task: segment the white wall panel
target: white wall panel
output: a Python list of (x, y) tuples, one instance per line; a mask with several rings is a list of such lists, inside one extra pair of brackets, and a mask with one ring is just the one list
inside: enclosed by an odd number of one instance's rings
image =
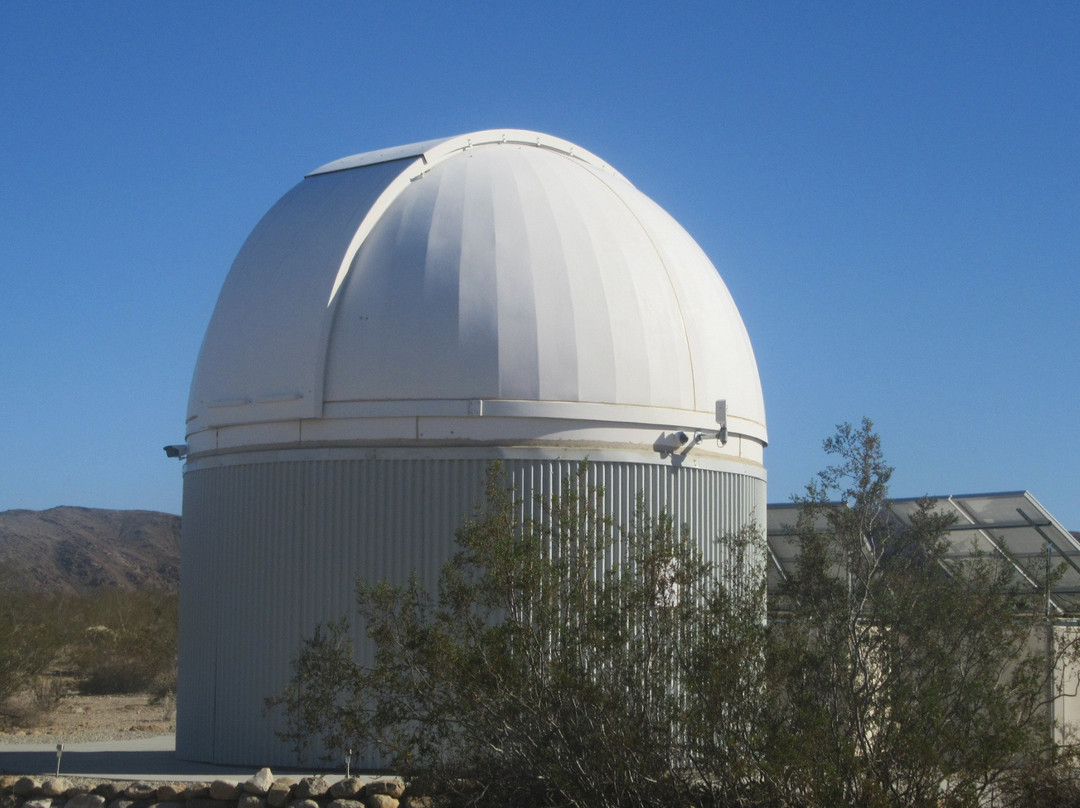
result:
[[(282, 691), (301, 640), (319, 623), (352, 613), (355, 577), (405, 581), (413, 571), (434, 590), (440, 565), (453, 548), (453, 531), (482, 499), (486, 459), (371, 460), (357, 459), (254, 463), (190, 471), (185, 476), (180, 677), (178, 703), (177, 756), (221, 763), (280, 766), (298, 763), (274, 734), (281, 722), (264, 716), (264, 698)], [(764, 525), (765, 483), (752, 477), (703, 469), (591, 462), (590, 479), (606, 489), (606, 506), (620, 523), (630, 523), (639, 491), (655, 513), (666, 503), (678, 523), (686, 522), (711, 561), (724, 562), (713, 539), (753, 519)], [(551, 495), (575, 474), (577, 462), (553, 460), (509, 460), (503, 466), (518, 490)], [(533, 500), (526, 494), (523, 507), (530, 512)], [(363, 639), (354, 625), (355, 641), (363, 647)]]

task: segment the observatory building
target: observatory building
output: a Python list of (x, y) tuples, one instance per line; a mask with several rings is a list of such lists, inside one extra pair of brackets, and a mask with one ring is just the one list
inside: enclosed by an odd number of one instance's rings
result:
[[(264, 698), (282, 692), (301, 642), (317, 624), (352, 613), (355, 578), (405, 580), (413, 571), (432, 589), (461, 522), (481, 500), (486, 469), (498, 459), (530, 509), (533, 493), (552, 494), (588, 458), (590, 479), (606, 489), (606, 509), (627, 524), (640, 493), (653, 513), (666, 509), (719, 564), (716, 536), (766, 521), (765, 414), (755, 358), (740, 315), (715, 268), (690, 236), (666, 213), (599, 158), (568, 142), (534, 132), (500, 129), (347, 157), (314, 170), (272, 207), (247, 239), (224, 283), (194, 371), (186, 425), (185, 451), (177, 753), (180, 758), (230, 764), (287, 765), (300, 763), (276, 734), (282, 717), (264, 714)], [(353, 627), (359, 655), (368, 654), (360, 628)]]

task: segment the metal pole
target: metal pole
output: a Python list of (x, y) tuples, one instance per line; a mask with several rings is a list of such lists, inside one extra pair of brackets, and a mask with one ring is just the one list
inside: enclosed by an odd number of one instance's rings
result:
[(1057, 746), (1055, 716), (1056, 693), (1055, 692), (1056, 662), (1054, 655), (1055, 640), (1054, 633), (1054, 625), (1052, 619), (1051, 577), (1052, 561), (1052, 544), (1048, 541), (1045, 546), (1045, 555), (1046, 561), (1045, 578), (1046, 600), (1045, 608), (1046, 618), (1046, 637), (1048, 708), (1048, 714), (1050, 738), (1051, 760), (1057, 760)]

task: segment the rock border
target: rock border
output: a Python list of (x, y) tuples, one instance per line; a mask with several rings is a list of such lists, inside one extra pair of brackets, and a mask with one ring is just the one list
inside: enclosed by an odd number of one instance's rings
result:
[(400, 808), (431, 808), (429, 799), (407, 795), (405, 783), (398, 778), (384, 778), (366, 782), (360, 777), (349, 777), (332, 784), (320, 775), (299, 778), (285, 776), (275, 777), (269, 768), (263, 768), (245, 782), (226, 780), (180, 784), (157, 784), (145, 782), (103, 781), (97, 784), (75, 783), (63, 777), (0, 776), (0, 808)]

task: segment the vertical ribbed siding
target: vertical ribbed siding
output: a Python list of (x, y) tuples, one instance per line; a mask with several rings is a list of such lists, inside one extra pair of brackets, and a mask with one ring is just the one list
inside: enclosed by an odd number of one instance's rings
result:
[[(414, 570), (423, 584), (435, 588), (439, 567), (452, 550), (454, 530), (481, 500), (488, 461), (476, 459), (331, 460), (327, 459), (238, 465), (190, 471), (185, 474), (177, 754), (180, 758), (241, 765), (296, 765), (289, 748), (275, 737), (281, 717), (264, 715), (264, 697), (282, 692), (301, 640), (319, 623), (352, 614), (355, 578), (406, 580)], [(667, 509), (677, 524), (686, 524), (708, 558), (738, 576), (715, 539), (752, 522), (765, 525), (765, 482), (750, 476), (692, 468), (596, 461), (589, 463), (589, 481), (605, 488), (605, 508), (620, 525), (630, 525), (640, 493), (651, 515)], [(548, 498), (575, 475), (579, 462), (556, 460), (506, 460), (503, 467), (522, 497), (524, 514), (540, 517), (533, 495)], [(362, 658), (369, 655), (356, 625), (353, 636)], [(361, 765), (378, 765), (378, 759), (367, 759)], [(617, 547), (612, 562), (623, 561)]]

